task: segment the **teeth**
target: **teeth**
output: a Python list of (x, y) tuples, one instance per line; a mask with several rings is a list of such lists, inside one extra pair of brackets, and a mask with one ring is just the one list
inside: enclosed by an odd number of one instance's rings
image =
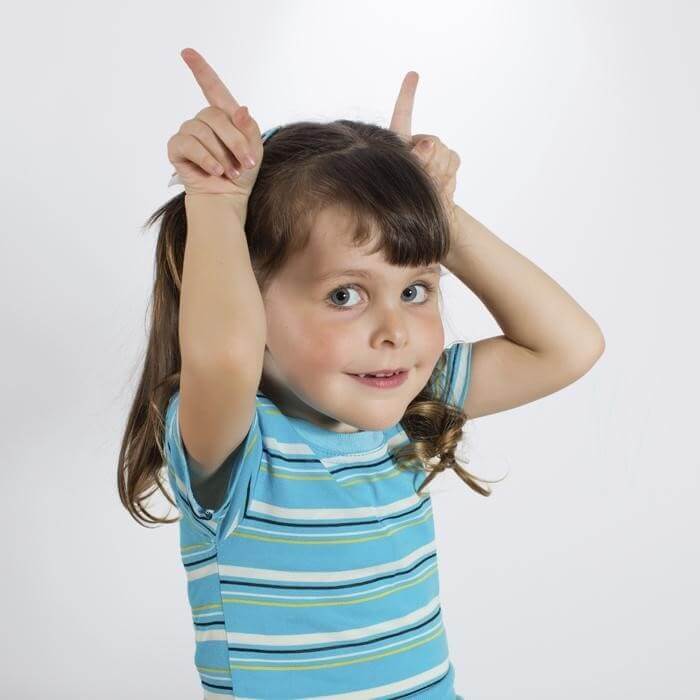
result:
[(360, 374), (357, 376), (364, 377), (368, 376), (379, 377), (388, 377), (392, 376), (397, 373), (386, 373), (382, 374), (373, 374), (375, 375), (369, 374)]

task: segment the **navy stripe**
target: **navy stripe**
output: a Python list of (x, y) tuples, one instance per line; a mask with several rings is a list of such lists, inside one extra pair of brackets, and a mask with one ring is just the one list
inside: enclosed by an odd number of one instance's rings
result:
[[(202, 688), (243, 697), (290, 697), (329, 696), (361, 690), (378, 697), (454, 700), (454, 668), (450, 660), (439, 595), (438, 561), (430, 494), (416, 493), (426, 471), (385, 467), (396, 464), (387, 442), (396, 448), (400, 434), (408, 441), (400, 422), (384, 433), (384, 442), (362, 452), (341, 451), (338, 436), (328, 431), (328, 443), (321, 451), (303, 437), (274, 402), (258, 389), (253, 422), (231, 465), (231, 477), (215, 511), (197, 502), (178, 425), (179, 390), (173, 394), (166, 409), (164, 442), (169, 483), (180, 513), (180, 547), (192, 611), (198, 669)], [(467, 394), (470, 375), (471, 344), (458, 342), (445, 349), (441, 399), (456, 403)], [(297, 479), (274, 468), (279, 465), (311, 465), (320, 476), (325, 469), (330, 478), (314, 479), (302, 468)], [(390, 695), (379, 688), (401, 682), (408, 690)], [(352, 513), (363, 508), (378, 515), (354, 519)], [(284, 445), (305, 446), (308, 454), (285, 450)], [(336, 477), (347, 474), (353, 486), (347, 489)], [(345, 456), (344, 463), (326, 466), (334, 456)], [(324, 431), (314, 431), (323, 440)]]

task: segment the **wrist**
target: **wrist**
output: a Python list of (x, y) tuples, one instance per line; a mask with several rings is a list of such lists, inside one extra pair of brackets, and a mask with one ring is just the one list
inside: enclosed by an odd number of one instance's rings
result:
[(188, 215), (196, 216), (202, 213), (209, 215), (226, 216), (234, 216), (244, 225), (246, 220), (248, 203), (248, 196), (231, 193), (213, 193), (185, 192), (185, 205)]
[(449, 252), (442, 262), (449, 270), (450, 266), (449, 263), (459, 256), (463, 251), (467, 244), (468, 231), (471, 217), (467, 212), (457, 205), (455, 205), (450, 226), (450, 237)]

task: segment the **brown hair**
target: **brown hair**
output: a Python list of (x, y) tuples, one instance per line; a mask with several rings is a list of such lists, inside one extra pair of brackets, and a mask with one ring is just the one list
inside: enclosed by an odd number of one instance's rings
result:
[[(328, 123), (301, 121), (280, 126), (265, 142), (263, 160), (248, 203), (245, 230), (252, 266), (262, 293), (289, 256), (305, 247), (316, 213), (330, 204), (344, 208), (355, 223), (353, 241), (362, 246), (370, 240), (372, 223), (380, 233), (372, 254), (381, 250), (388, 264), (417, 267), (441, 261), (449, 250), (449, 228), (442, 202), (433, 182), (408, 144), (392, 131), (373, 124), (341, 119)], [(161, 220), (155, 255), (155, 277), (151, 300), (150, 330), (141, 377), (126, 424), (118, 461), (118, 486), (121, 502), (140, 524), (176, 522), (150, 514), (143, 505), (158, 488), (174, 506), (161, 477), (165, 459), (163, 449), (164, 413), (171, 395), (179, 388), (180, 355), (178, 336), (179, 301), (186, 237), (185, 192), (166, 202), (147, 219), (144, 228)], [(453, 468), (467, 485), (485, 497), (492, 492), (459, 465), (454, 453), (468, 416), (458, 407), (444, 402), (435, 392), (434, 381), (444, 368), (444, 354), (436, 365), (428, 383), (410, 403), (400, 423), (410, 441), (396, 452), (399, 468), (429, 472), (421, 490), (444, 468)]]

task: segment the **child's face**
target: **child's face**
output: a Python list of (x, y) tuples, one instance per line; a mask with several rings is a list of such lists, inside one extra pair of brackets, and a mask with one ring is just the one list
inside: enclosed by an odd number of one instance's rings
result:
[[(349, 238), (349, 220), (340, 210), (327, 208), (317, 216), (305, 251), (295, 256), (275, 275), (264, 295), (267, 323), (267, 347), (264, 360), (262, 389), (286, 413), (338, 432), (385, 429), (400, 421), (409, 403), (426, 384), (443, 350), (444, 333), (438, 305), (439, 265), (435, 263), (433, 272), (425, 272), (418, 268), (402, 268), (386, 263), (380, 253), (368, 255), (372, 242), (365, 248), (356, 248)], [(382, 389), (365, 385), (349, 375), (397, 367), (409, 368), (405, 381), (396, 388)], [(358, 268), (369, 272), (369, 278), (344, 275), (323, 280), (318, 278), (330, 271)], [(436, 290), (431, 293), (420, 282), (432, 283)]]

